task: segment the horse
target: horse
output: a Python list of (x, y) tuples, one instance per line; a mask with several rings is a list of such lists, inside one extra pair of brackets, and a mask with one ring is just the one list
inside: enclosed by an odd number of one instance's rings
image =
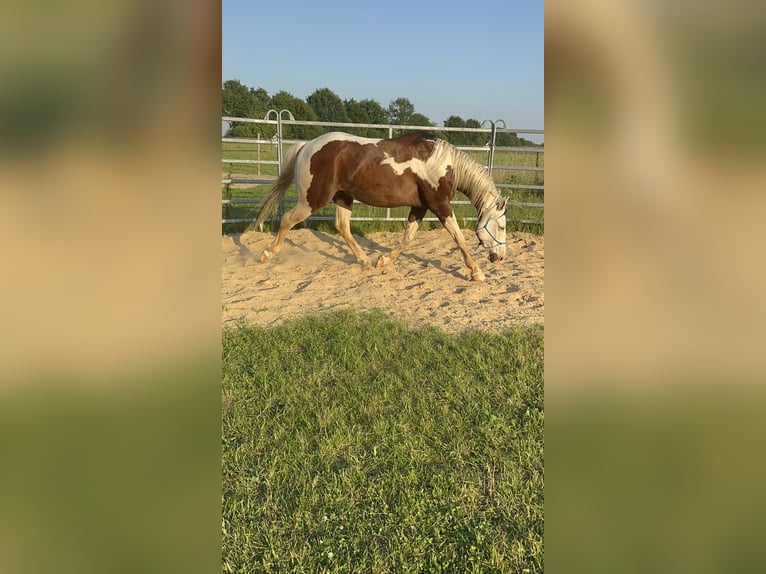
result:
[(479, 242), (489, 253), (490, 263), (502, 262), (506, 253), (506, 199), (501, 196), (488, 170), (464, 152), (426, 132), (416, 132), (389, 139), (371, 139), (340, 132), (332, 132), (293, 146), (285, 156), (280, 174), (268, 192), (254, 224), (257, 228), (272, 213), (293, 181), (297, 191), (297, 205), (282, 216), (277, 234), (270, 246), (262, 252), (260, 260), (265, 263), (279, 251), (286, 234), (290, 229), (332, 201), (336, 204), (335, 227), (350, 247), (359, 263), (365, 268), (371, 268), (370, 261), (350, 232), (350, 219), (354, 200), (377, 207), (410, 207), (403, 239), (387, 256), (380, 255), (375, 266), (380, 267), (393, 261), (413, 238), (427, 210), (432, 211), (455, 241), (474, 281), (485, 281), (485, 276), (469, 252), (451, 205), (456, 189), (466, 195), (477, 211), (476, 235)]

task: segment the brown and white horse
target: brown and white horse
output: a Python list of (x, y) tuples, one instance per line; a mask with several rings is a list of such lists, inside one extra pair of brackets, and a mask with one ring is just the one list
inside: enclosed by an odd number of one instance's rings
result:
[(477, 210), (476, 234), (479, 241), (488, 251), (491, 263), (502, 261), (506, 252), (506, 201), (499, 193), (487, 169), (462, 151), (430, 134), (420, 132), (382, 140), (359, 137), (334, 131), (290, 148), (283, 164), (281, 173), (269, 191), (255, 222), (258, 227), (276, 207), (290, 185), (295, 181), (297, 192), (297, 205), (283, 215), (276, 238), (260, 257), (264, 263), (278, 252), (286, 234), (292, 227), (332, 201), (336, 204), (335, 225), (363, 266), (370, 267), (370, 262), (350, 232), (350, 218), (354, 199), (371, 206), (386, 207), (411, 207), (402, 242), (387, 256), (381, 256), (376, 263), (377, 268), (394, 260), (413, 237), (427, 210), (433, 212), (458, 245), (473, 280), (482, 281), (486, 278), (469, 252), (450, 203), (457, 189), (465, 194)]

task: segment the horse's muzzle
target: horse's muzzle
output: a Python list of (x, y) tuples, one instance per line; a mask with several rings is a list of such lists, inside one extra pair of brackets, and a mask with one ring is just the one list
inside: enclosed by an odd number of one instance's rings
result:
[(490, 252), (489, 257), (491, 263), (494, 263), (499, 262), (503, 260), (503, 256), (499, 254), (494, 252)]

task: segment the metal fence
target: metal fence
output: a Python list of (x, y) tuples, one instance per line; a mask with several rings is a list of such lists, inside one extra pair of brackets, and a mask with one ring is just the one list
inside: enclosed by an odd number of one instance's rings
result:
[[(540, 175), (535, 180), (544, 179), (544, 162), (539, 161), (544, 152), (543, 146), (516, 147), (498, 146), (496, 142), (498, 134), (507, 132), (519, 135), (543, 135), (545, 130), (508, 128), (503, 120), (485, 120), (480, 128), (443, 127), (382, 124), (343, 123), (295, 120), (291, 112), (287, 110), (269, 110), (264, 119), (242, 118), (223, 116), (222, 122), (250, 123), (264, 126), (276, 135), (272, 137), (238, 138), (222, 137), (222, 143), (243, 143), (253, 145), (256, 151), (256, 159), (249, 159), (226, 157), (226, 153), (222, 153), (222, 163), (230, 165), (257, 165), (258, 169), (255, 175), (223, 177), (222, 184), (224, 191), (222, 202), (225, 214), (227, 205), (259, 205), (263, 200), (258, 198), (237, 198), (232, 196), (237, 188), (272, 184), (275, 176), (261, 176), (261, 166), (276, 166), (280, 170), (284, 148), (304, 140), (284, 138), (284, 126), (318, 126), (327, 131), (340, 131), (356, 128), (373, 128), (381, 131), (381, 137), (393, 137), (401, 133), (412, 131), (480, 133), (486, 135), (486, 144), (482, 146), (455, 146), (462, 150), (486, 155), (486, 165), (496, 182), (500, 172), (532, 172)], [(509, 220), (527, 224), (544, 224), (544, 201), (525, 201), (508, 198), (508, 205), (539, 213), (539, 217), (533, 219), (513, 216), (509, 209)], [(495, 163), (496, 152), (512, 152), (516, 154), (531, 154), (535, 156), (535, 165), (499, 165)], [(407, 221), (406, 215), (398, 216), (392, 213), (392, 208), (371, 208), (373, 215), (369, 216), (352, 215), (351, 221)], [(497, 187), (501, 190), (506, 189), (533, 192), (542, 199), (544, 192), (544, 183), (509, 183), (497, 182)], [(296, 198), (285, 196), (273, 218), (278, 218), (288, 209), (287, 204), (296, 203)], [(271, 146), (276, 148), (277, 160), (261, 158), (261, 146)], [(253, 223), (255, 218), (230, 218), (223, 216), (221, 224)], [(334, 221), (334, 216), (316, 214), (309, 217), (308, 221)], [(471, 205), (467, 200), (455, 199), (453, 205)], [(423, 221), (439, 221), (434, 217), (426, 217)], [(464, 217), (463, 220), (475, 221), (477, 217)]]

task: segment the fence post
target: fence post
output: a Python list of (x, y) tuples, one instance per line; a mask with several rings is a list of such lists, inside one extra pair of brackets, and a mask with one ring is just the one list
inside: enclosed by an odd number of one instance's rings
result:
[[(283, 114), (287, 113), (287, 119), (291, 121), (295, 120), (293, 115), (288, 109), (283, 109), (279, 111), (278, 120), (278, 139), (279, 159), (278, 174), (281, 175), (282, 167), (282, 155), (283, 139), (284, 139), (282, 126)], [(285, 208), (284, 203), (285, 199), (284, 194), (280, 203), (280, 222), (281, 220), (281, 215), (284, 214)]]
[(277, 159), (281, 168), (282, 157), (281, 142), (281, 128), (280, 113), (273, 109), (269, 109), (266, 113), (264, 117), (265, 120), (269, 120), (272, 113), (274, 114), (277, 122), (277, 144), (278, 142), (277, 151)]
[(485, 124), (489, 123), (491, 126), (490, 138), (488, 144), (488, 150), (487, 167), (491, 176), (492, 171), (494, 151), (496, 127), (495, 123), (491, 120), (485, 120), (481, 123), (481, 127), (485, 127)]
[(283, 118), (283, 114), (287, 114), (287, 121), (296, 121), (293, 115), (288, 109), (280, 110), (278, 120), (278, 125), (280, 144), (281, 145), (283, 137), (282, 126), (282, 121), (286, 118)]
[[(274, 114), (277, 123), (276, 132), (277, 151), (278, 169), (277, 168), (278, 176), (281, 171), (282, 157), (281, 134), (281, 126), (280, 113), (273, 109), (269, 109), (266, 113), (264, 117), (265, 120), (269, 120), (272, 113)], [(278, 213), (280, 221), (284, 212), (284, 205), (282, 201), (279, 202), (277, 213)]]
[[(272, 113), (275, 115), (277, 124), (277, 133), (276, 137), (278, 168), (278, 175), (281, 174), (283, 155), (282, 147), (283, 145), (283, 135), (282, 128), (283, 114), (287, 114), (286, 118), (290, 121), (296, 121), (293, 115), (288, 109), (283, 109), (278, 112), (274, 109), (271, 109), (266, 112), (264, 119), (268, 121)], [(284, 201), (284, 197), (280, 202), (278, 210), (280, 221), (285, 211)]]
[(496, 133), (498, 124), (502, 123), (504, 128), (508, 127), (506, 123), (503, 119), (496, 119), (495, 121), (489, 120), (484, 120), (481, 125), (482, 128), (487, 122), (491, 125), (490, 139), (488, 147), (488, 170), (491, 175), (493, 167), (494, 154), (496, 143)]

